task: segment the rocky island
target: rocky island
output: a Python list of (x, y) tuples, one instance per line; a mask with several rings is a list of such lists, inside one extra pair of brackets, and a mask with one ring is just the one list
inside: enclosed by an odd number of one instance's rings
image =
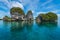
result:
[(21, 8), (17, 7), (14, 7), (10, 9), (11, 18), (10, 18), (7, 16), (4, 17), (3, 20), (8, 21), (6, 20), (11, 21), (26, 21), (24, 20), (32, 21), (33, 19), (33, 14), (31, 10), (28, 11), (26, 15), (25, 14), (23, 10)]

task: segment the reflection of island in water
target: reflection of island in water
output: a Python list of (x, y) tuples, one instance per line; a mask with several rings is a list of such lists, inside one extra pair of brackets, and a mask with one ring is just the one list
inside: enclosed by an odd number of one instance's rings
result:
[(30, 29), (33, 25), (33, 21), (18, 21), (16, 22), (11, 22), (11, 31), (15, 31), (24, 30), (26, 26), (27, 29)]
[[(28, 31), (31, 30), (32, 30), (33, 25), (34, 25), (33, 21), (21, 21), (17, 22), (11, 22), (11, 31), (20, 31), (25, 29), (25, 27)], [(37, 27), (46, 27), (50, 28), (57, 27), (57, 22), (52, 22), (54, 23), (50, 22), (46, 22), (38, 23), (36, 22), (35, 24), (37, 24)]]
[[(15, 22), (17, 21), (14, 22), (4, 22), (4, 26), (8, 26), (9, 24), (10, 28), (10, 32), (9, 30), (10, 34), (10, 39), (15, 40), (26, 40), (24, 39), (28, 40), (31, 39), (31, 40), (34, 39), (34, 40), (47, 39), (48, 40), (55, 35), (59, 36), (57, 35), (59, 34), (53, 34), (57, 32), (55, 31), (59, 31), (55, 29), (58, 29), (57, 23), (56, 22), (50, 23), (52, 22), (45, 22), (39, 23), (31, 21), (21, 21)], [(54, 38), (56, 38), (55, 36)], [(33, 37), (34, 38), (32, 38), (32, 37)], [(49, 37), (49, 38), (48, 39), (48, 37)]]
[(57, 27), (57, 22), (40, 22), (42, 23), (36, 22), (37, 25), (41, 27), (50, 27), (48, 28), (53, 27)]

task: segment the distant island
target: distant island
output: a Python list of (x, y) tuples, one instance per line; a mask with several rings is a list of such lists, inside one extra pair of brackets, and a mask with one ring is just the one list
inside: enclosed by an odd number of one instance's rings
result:
[[(4, 17), (3, 18), (4, 21), (33, 21), (34, 20), (32, 11), (30, 9), (27, 13), (26, 15), (23, 10), (21, 8), (17, 7), (14, 7), (10, 9), (10, 11), (11, 17), (6, 16)], [(44, 14), (45, 13), (41, 13), (36, 17), (36, 21), (39, 22), (47, 21), (52, 22), (56, 22), (58, 18), (58, 17), (55, 13), (51, 12), (46, 13)]]

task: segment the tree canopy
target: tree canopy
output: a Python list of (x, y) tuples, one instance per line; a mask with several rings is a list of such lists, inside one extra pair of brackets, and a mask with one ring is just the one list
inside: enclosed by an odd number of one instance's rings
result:
[(52, 12), (49, 12), (45, 14), (39, 14), (38, 17), (40, 17), (41, 15), (42, 19), (43, 20), (49, 21), (53, 21), (57, 20), (57, 15), (56, 14)]
[(45, 15), (48, 15), (50, 21), (51, 20), (57, 20), (57, 15), (56, 14), (52, 12), (49, 12)]
[(18, 12), (20, 14), (25, 15), (23, 10), (21, 8), (17, 7), (14, 7), (10, 9), (10, 13), (12, 14), (16, 12)]

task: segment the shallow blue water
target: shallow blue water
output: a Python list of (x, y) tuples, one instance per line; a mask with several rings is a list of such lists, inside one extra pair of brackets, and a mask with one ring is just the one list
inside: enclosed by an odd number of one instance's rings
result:
[(24, 22), (26, 21), (18, 22), (6, 22), (1, 20), (0, 23), (0, 40), (60, 40), (60, 20), (59, 22), (60, 19), (58, 19), (58, 22), (56, 23), (51, 23), (47, 22), (41, 23), (36, 23), (35, 21), (33, 22)]

